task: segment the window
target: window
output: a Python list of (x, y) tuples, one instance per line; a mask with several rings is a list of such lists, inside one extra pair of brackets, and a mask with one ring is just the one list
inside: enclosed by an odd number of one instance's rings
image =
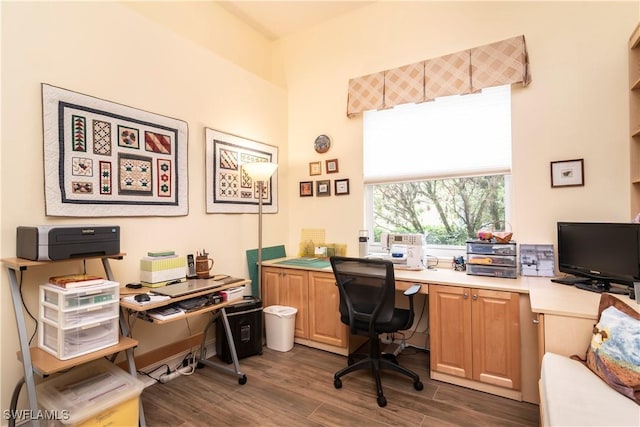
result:
[(364, 178), (366, 186), (366, 223), (374, 246), (382, 232), (423, 233), (431, 249), (456, 249), (458, 253), (467, 239), (472, 238), (481, 226), (488, 223), (496, 223), (496, 228), (504, 228), (510, 217), (511, 125), (510, 85), (486, 89), (476, 94), (440, 98), (432, 102), (397, 106), (392, 109), (366, 112), (364, 116)]

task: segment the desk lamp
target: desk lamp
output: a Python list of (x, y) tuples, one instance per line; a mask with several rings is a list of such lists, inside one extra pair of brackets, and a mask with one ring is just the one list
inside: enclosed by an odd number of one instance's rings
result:
[(258, 298), (262, 300), (261, 291), (262, 254), (262, 216), (263, 194), (265, 184), (271, 177), (276, 170), (278, 165), (276, 163), (266, 162), (243, 163), (243, 168), (250, 178), (257, 183), (258, 187), (258, 253), (258, 271), (257, 280)]

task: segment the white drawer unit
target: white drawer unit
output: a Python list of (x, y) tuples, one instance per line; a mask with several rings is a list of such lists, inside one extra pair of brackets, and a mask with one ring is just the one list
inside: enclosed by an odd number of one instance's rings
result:
[(118, 319), (119, 315), (119, 283), (106, 280), (104, 284), (70, 289), (66, 289), (50, 284), (40, 286), (39, 323), (39, 347), (60, 359), (64, 360), (92, 352), (119, 343)]

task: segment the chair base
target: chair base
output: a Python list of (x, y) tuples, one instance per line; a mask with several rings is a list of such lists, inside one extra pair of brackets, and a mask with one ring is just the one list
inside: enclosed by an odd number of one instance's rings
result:
[(356, 362), (353, 361), (355, 354), (350, 354), (348, 357), (349, 365), (334, 374), (334, 385), (337, 390), (342, 387), (341, 377), (357, 370), (366, 369), (370, 369), (376, 383), (377, 398), (377, 402), (380, 407), (386, 406), (387, 402), (383, 392), (381, 380), (381, 371), (384, 369), (398, 372), (412, 379), (414, 388), (419, 391), (423, 389), (423, 384), (420, 380), (419, 376), (412, 371), (399, 365), (396, 356), (392, 354), (380, 354), (380, 343), (379, 339), (370, 339), (371, 346), (370, 353), (363, 359)]

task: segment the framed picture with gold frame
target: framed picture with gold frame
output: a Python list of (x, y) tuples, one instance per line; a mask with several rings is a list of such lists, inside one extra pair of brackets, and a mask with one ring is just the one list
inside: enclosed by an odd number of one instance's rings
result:
[(339, 172), (338, 163), (338, 159), (329, 159), (331, 160), (326, 160), (326, 164), (325, 165), (327, 174), (331, 173), (335, 173)]
[(321, 175), (322, 171), (321, 162), (319, 161), (315, 161), (317, 162), (310, 162), (309, 165), (309, 175), (313, 176), (316, 175)]

